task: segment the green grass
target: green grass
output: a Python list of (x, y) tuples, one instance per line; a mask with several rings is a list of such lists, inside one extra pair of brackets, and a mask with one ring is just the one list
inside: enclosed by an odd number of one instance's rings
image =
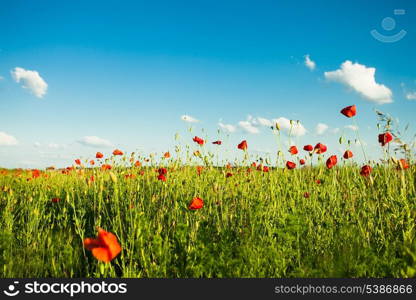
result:
[[(134, 168), (117, 167), (109, 171), (87, 169), (81, 174), (76, 170), (65, 176), (58, 171), (47, 171), (49, 178), (40, 177), (27, 181), (30, 173), (23, 172), (19, 177), (14, 170), (0, 176), (0, 277), (295, 277), (400, 277), (415, 276), (416, 260), (415, 222), (416, 218), (416, 168), (412, 166), (406, 170), (396, 170), (395, 166), (374, 168), (371, 179), (359, 175), (359, 168), (355, 166), (338, 166), (330, 170), (322, 166), (292, 170), (272, 169), (266, 173), (241, 167), (231, 169), (208, 167), (198, 176), (194, 166), (180, 167), (171, 162), (166, 182), (158, 181), (155, 169), (150, 167)], [(96, 236), (98, 226), (116, 234), (123, 249), (119, 256), (108, 264), (100, 263), (83, 246), (83, 238)], [(194, 196), (202, 197), (206, 205), (198, 211), (191, 211), (186, 207)], [(94, 173), (95, 179), (93, 183), (88, 184), (86, 179)], [(127, 179), (123, 176), (132, 172), (138, 177)], [(57, 196), (62, 200), (56, 204), (50, 200)], [(233, 177), (226, 178), (225, 172), (233, 172)], [(308, 199), (303, 196), (306, 191), (311, 195)]]

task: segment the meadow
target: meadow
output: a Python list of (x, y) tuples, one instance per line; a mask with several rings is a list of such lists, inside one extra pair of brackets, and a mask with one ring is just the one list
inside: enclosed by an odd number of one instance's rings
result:
[[(291, 161), (282, 161), (282, 165), (269, 165), (250, 156), (249, 140), (236, 145), (245, 158), (240, 164), (215, 165), (212, 155), (203, 151), (206, 140), (194, 137), (195, 151), (191, 151), (188, 160), (182, 160), (177, 154), (165, 153), (157, 160), (115, 150), (110, 157), (104, 157), (99, 151), (92, 159), (84, 160), (76, 159), (73, 166), (64, 169), (28, 170), (0, 170), (0, 277), (166, 277), (170, 278), (211, 277), (414, 277), (416, 273), (416, 167), (408, 160), (389, 157), (383, 161), (364, 166), (353, 161), (349, 154), (336, 158), (319, 144), (285, 150)], [(382, 145), (391, 142), (387, 136), (378, 137)], [(319, 157), (313, 166), (307, 159), (313, 156)], [(221, 141), (215, 143), (220, 148)]]

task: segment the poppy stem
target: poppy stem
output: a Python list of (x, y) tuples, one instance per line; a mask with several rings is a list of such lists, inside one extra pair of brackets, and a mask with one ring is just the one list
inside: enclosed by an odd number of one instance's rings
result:
[(358, 142), (359, 141), (363, 154), (365, 162), (367, 162), (367, 157), (365, 152), (364, 147), (359, 134), (359, 127), (358, 127), (356, 122), (355, 117), (351, 118), (353, 119), (353, 123), (355, 127), (356, 130), (355, 131)]

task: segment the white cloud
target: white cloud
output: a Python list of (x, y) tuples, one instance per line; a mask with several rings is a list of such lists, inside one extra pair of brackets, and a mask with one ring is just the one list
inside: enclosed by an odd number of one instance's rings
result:
[(279, 128), (288, 134), (290, 134), (296, 136), (301, 136), (305, 135), (307, 131), (303, 125), (300, 122), (296, 121), (292, 121), (286, 118), (282, 117), (280, 117), (280, 118), (272, 120), (273, 124), (279, 124)]
[(389, 103), (393, 102), (392, 95), (392, 91), (387, 87), (385, 85), (379, 84), (375, 81), (375, 75), (376, 69), (371, 67), (367, 67), (358, 63), (353, 63), (348, 60), (342, 64), (340, 69), (333, 71), (324, 73), (326, 79), (341, 83), (351, 88), (358, 93), (364, 98), (372, 102), (379, 104)]
[(195, 123), (199, 122), (199, 120), (191, 116), (187, 115), (182, 115), (181, 118), (181, 120), (189, 123)]
[(18, 143), (17, 139), (14, 137), (4, 132), (0, 132), (0, 146), (10, 146), (17, 145)]
[(347, 125), (343, 128), (349, 129), (355, 131), (359, 130), (358, 129), (358, 127), (354, 125)]
[(0, 75), (0, 80), (3, 80), (5, 78), (1, 76)]
[(323, 123), (318, 123), (316, 126), (315, 131), (317, 135), (322, 135), (328, 130), (329, 126)]
[[(36, 142), (32, 145), (36, 148), (47, 148), (56, 150), (61, 149), (63, 149), (67, 147), (67, 145), (54, 143), (52, 142), (47, 144), (43, 144), (39, 142)], [(39, 154), (41, 152), (40, 150)]]
[(335, 134), (339, 132), (341, 130), (338, 128), (334, 128), (330, 130), (331, 132), (331, 133)]
[(256, 134), (260, 132), (258, 128), (254, 126), (250, 120), (248, 121), (241, 121), (238, 123), (239, 127), (243, 129), (245, 132), (253, 134)]
[(110, 141), (100, 138), (96, 136), (86, 136), (77, 141), (77, 142), (85, 146), (96, 147), (108, 147), (112, 146), (112, 143)]
[(407, 89), (405, 83), (402, 82), (400, 85), (402, 88), (404, 95), (405, 93), (405, 98), (408, 100), (416, 100), (416, 91), (412, 91)]
[(314, 70), (316, 67), (316, 63), (310, 59), (310, 55), (308, 54), (306, 55), (305, 56), (305, 66), (311, 70)]
[(50, 143), (46, 146), (49, 148), (54, 149), (59, 149), (64, 147), (65, 146), (54, 143)]
[(224, 124), (221, 122), (218, 123), (218, 124), (220, 128), (226, 132), (231, 133), (235, 132), (236, 130), (236, 126), (229, 124)]
[(49, 159), (48, 160), (48, 162), (52, 159), (66, 160), (71, 159), (71, 160), (75, 157), (72, 155), (64, 154), (55, 152), (45, 151), (39, 151), (39, 153), (40, 157)]
[(269, 127), (273, 126), (273, 124), (271, 120), (264, 118), (260, 117), (256, 118), (251, 118), (253, 117), (249, 116), (249, 122), (250, 120), (252, 124), (256, 126), (264, 126)]
[(406, 95), (406, 99), (409, 100), (416, 100), (416, 91), (412, 92), (407, 92)]
[(22, 82), (22, 87), (30, 90), (32, 94), (41, 99), (46, 93), (48, 85), (39, 74), (37, 71), (27, 70), (17, 67), (10, 72), (13, 78), (17, 83)]
[(262, 126), (269, 127), (273, 127), (278, 123), (281, 130), (287, 134), (291, 133), (289, 134), (296, 136), (301, 136), (305, 134), (306, 130), (300, 122), (296, 121), (292, 121), (283, 117), (276, 119), (272, 119), (270, 120), (262, 117), (254, 118), (249, 115), (246, 121), (240, 121), (239, 126), (248, 132), (253, 133), (259, 133), (258, 127)]

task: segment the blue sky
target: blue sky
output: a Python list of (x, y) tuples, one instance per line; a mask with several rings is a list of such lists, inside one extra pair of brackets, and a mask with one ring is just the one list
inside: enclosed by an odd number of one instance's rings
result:
[[(412, 1), (165, 1), (50, 1), (4, 1), (0, 13), (0, 167), (37, 167), (70, 165), (76, 157), (92, 157), (97, 150), (107, 153), (117, 147), (127, 152), (139, 149), (145, 153), (173, 150), (175, 133), (181, 133), (183, 143), (190, 143), (191, 134), (186, 130), (191, 124), (194, 128), (193, 135), (207, 136), (216, 141), (219, 123), (233, 125), (236, 130), (228, 135), (226, 146), (234, 152), (236, 143), (246, 138), (251, 150), (275, 153), (277, 148), (270, 130), (261, 125), (258, 118), (273, 120), (280, 118), (300, 120), (305, 131), (291, 141), (301, 145), (320, 141), (328, 144), (330, 153), (340, 154), (347, 146), (336, 144), (340, 135), (353, 139), (356, 133), (344, 127), (352, 122), (338, 113), (342, 107), (354, 104), (358, 106), (357, 123), (369, 157), (378, 158), (376, 118), (373, 108), (387, 112), (398, 118), (403, 126), (410, 122), (410, 131), (415, 133), (416, 92), (416, 3)], [(394, 43), (382, 43), (369, 34), (374, 29), (387, 36), (406, 30), (404, 38)], [(383, 28), (381, 22), (388, 16), (396, 21), (395, 28), (389, 31)], [(201, 121), (193, 124), (180, 120), (184, 113)], [(329, 128), (320, 135), (315, 131), (318, 123), (326, 124)], [(305, 55), (309, 55), (315, 66), (313, 70), (305, 65)], [(98, 137), (103, 145), (94, 146), (88, 137)], [(394, 9), (404, 9), (406, 14), (394, 15)], [(360, 148), (351, 148), (360, 157)]]

